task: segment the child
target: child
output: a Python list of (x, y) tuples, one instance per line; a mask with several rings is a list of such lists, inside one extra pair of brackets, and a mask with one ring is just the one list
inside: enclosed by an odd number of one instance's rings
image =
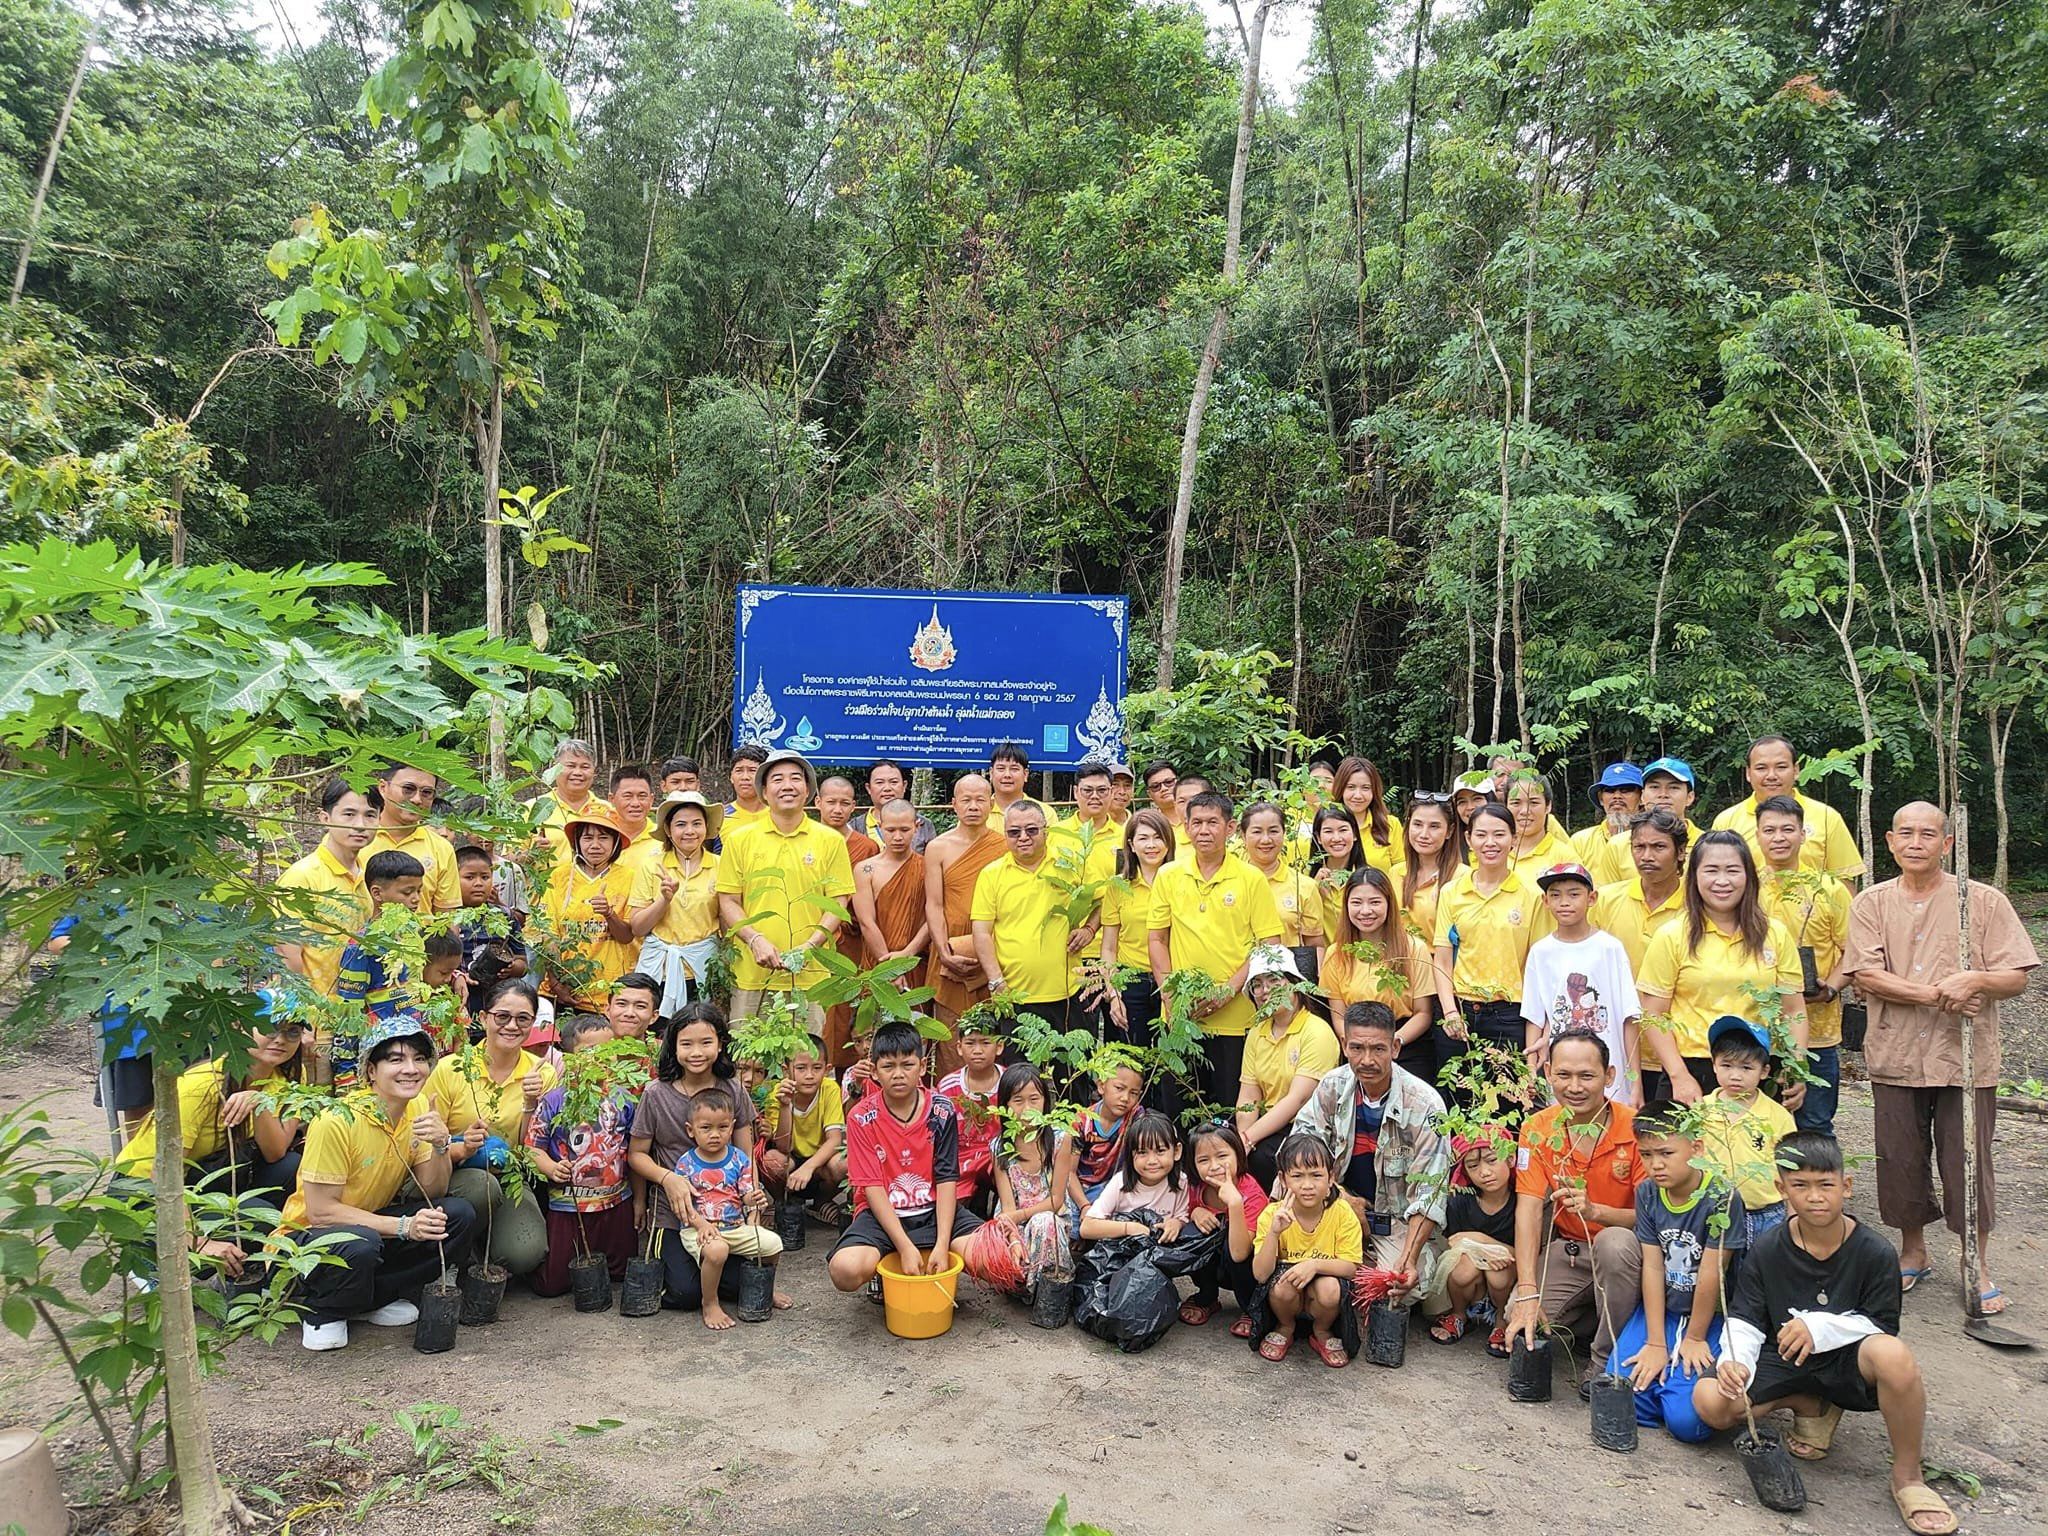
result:
[[(461, 968), (473, 988), (483, 993), (499, 979), (525, 977), (529, 966), (522, 940), (523, 913), (504, 909), (500, 901), (493, 856), (487, 848), (473, 843), (457, 849), (456, 860), (463, 910), (478, 913), (458, 926), (463, 948)], [(494, 906), (505, 912), (508, 930), (504, 936), (493, 936), (488, 930), (480, 909)]]
[(1700, 1169), (1701, 1145), (1684, 1110), (1666, 1100), (1647, 1107), (1634, 1121), (1637, 1150), (1647, 1175), (1636, 1192), (1636, 1235), (1642, 1250), (1642, 1302), (1620, 1332), (1612, 1357), (1632, 1372), (1638, 1424), (1663, 1426), (1682, 1443), (1703, 1443), (1712, 1433), (1693, 1410), (1693, 1382), (1711, 1374), (1722, 1333), (1719, 1317), (1721, 1271), (1729, 1253), (1740, 1249), (1744, 1240), (1742, 1201), (1718, 1175), (1710, 1183)]
[(1701, 1101), (1706, 1152), (1741, 1198), (1747, 1224), (1743, 1242), (1729, 1246), (1752, 1250), (1763, 1233), (1785, 1221), (1785, 1208), (1777, 1190), (1777, 1172), (1770, 1149), (1796, 1129), (1793, 1114), (1759, 1090), (1770, 1063), (1769, 1035), (1765, 1027), (1732, 1014), (1716, 1019), (1709, 1032), (1709, 1048), (1718, 1088)]
[(960, 1158), (960, 1199), (972, 1202), (983, 1196), (976, 1210), (988, 1209), (986, 1197), (993, 1194), (994, 1154), (1000, 1126), (991, 1112), (1001, 1083), (1000, 1040), (980, 1015), (970, 1015), (970, 1022), (963, 1027), (957, 1043), (963, 1065), (940, 1080), (937, 1091), (953, 1100), (961, 1109)]
[[(526, 1141), (547, 1184), (547, 1255), (531, 1279), (534, 1294), (545, 1297), (561, 1296), (570, 1289), (569, 1265), (579, 1251), (605, 1254), (612, 1279), (621, 1280), (634, 1250), (645, 1192), (629, 1187), (627, 1155), (635, 1109), (634, 1098), (622, 1089), (608, 1091), (597, 1121), (569, 1124), (562, 1118), (567, 1087), (557, 1085), (544, 1094), (528, 1126)], [(569, 1053), (588, 1052), (614, 1038), (609, 1022), (592, 1015), (567, 1015), (561, 1026), (561, 1046)]]
[[(410, 1007), (411, 990), (404, 966), (371, 952), (360, 938), (351, 938), (341, 951), (334, 992), (339, 1000), (362, 1010), (365, 1022), (381, 1022)], [(424, 882), (424, 866), (410, 854), (387, 849), (368, 858), (364, 870), (365, 887), (372, 905), (372, 923), (389, 906), (396, 905), (416, 912)], [(331, 1080), (337, 1091), (355, 1086), (361, 1027), (350, 1030), (337, 1029), (327, 1047)]]
[(875, 1081), (871, 1056), (873, 1035), (855, 1035), (848, 1045), (856, 1057), (841, 1076), (842, 1101), (846, 1104), (856, 1104), (874, 1089)]
[(1143, 1076), (1135, 1065), (1122, 1062), (1097, 1080), (1097, 1100), (1080, 1116), (1074, 1128), (1075, 1154), (1072, 1192), (1077, 1204), (1084, 1209), (1093, 1203), (1122, 1160), (1125, 1122), (1144, 1092)]
[(776, 1084), (770, 1098), (772, 1116), (766, 1119), (773, 1145), (762, 1150), (760, 1159), (763, 1182), (791, 1198), (809, 1196), (814, 1204), (827, 1201), (846, 1179), (845, 1116), (841, 1087), (826, 1073), (824, 1040), (813, 1034), (809, 1048), (792, 1054), (786, 1066), (786, 1076)]
[(958, 1114), (952, 1100), (922, 1087), (923, 1045), (914, 1025), (892, 1021), (875, 1031), (866, 1062), (874, 1087), (847, 1116), (847, 1177), (863, 1205), (828, 1257), (828, 1272), (839, 1291), (851, 1292), (869, 1285), (885, 1252), (893, 1253), (905, 1275), (945, 1271), (955, 1239), (967, 1237), (981, 1227), (980, 1219), (957, 1205), (959, 1165)]
[(1505, 1336), (1506, 1307), (1515, 1283), (1513, 1175), (1517, 1144), (1503, 1126), (1487, 1126), (1475, 1137), (1453, 1137), (1454, 1167), (1444, 1226), (1450, 1263), (1441, 1271), (1443, 1291), (1423, 1298), (1424, 1314), (1434, 1316), (1429, 1336), (1438, 1343), (1453, 1344), (1462, 1337), (1473, 1308), (1492, 1320), (1487, 1351), (1499, 1359), (1510, 1353)]
[(1846, 1216), (1844, 1207), (1854, 1187), (1836, 1140), (1816, 1132), (1798, 1132), (1776, 1143), (1777, 1185), (1790, 1218), (1758, 1239), (1735, 1286), (1716, 1372), (1694, 1384), (1693, 1407), (1712, 1431), (1742, 1424), (1745, 1398), (1759, 1417), (1784, 1406), (1794, 1414), (1786, 1448), (1805, 1461), (1825, 1458), (1844, 1410), (1882, 1413), (1891, 1449), (1890, 1493), (1907, 1527), (1921, 1536), (1946, 1536), (1957, 1529), (1957, 1518), (1922, 1479), (1925, 1391), (1919, 1366), (1898, 1334), (1902, 1298), (1897, 1251), (1875, 1229)]
[(1357, 1313), (1349, 1303), (1348, 1287), (1363, 1258), (1363, 1232), (1348, 1202), (1336, 1198), (1333, 1162), (1327, 1147), (1314, 1135), (1295, 1133), (1282, 1144), (1276, 1158), (1283, 1197), (1266, 1206), (1257, 1225), (1250, 1270), (1258, 1286), (1251, 1310), (1260, 1358), (1273, 1362), (1283, 1361), (1292, 1346), (1304, 1313), (1311, 1327), (1311, 1348), (1328, 1368), (1344, 1368), (1357, 1346)]
[[(772, 1263), (783, 1251), (779, 1234), (758, 1225), (758, 1216), (769, 1206), (769, 1198), (756, 1182), (752, 1157), (732, 1140), (736, 1115), (727, 1094), (697, 1094), (689, 1108), (688, 1129), (693, 1147), (679, 1159), (675, 1171), (686, 1185), (680, 1241), (701, 1270), (703, 1291), (702, 1318), (707, 1329), (722, 1330), (735, 1326), (735, 1319), (721, 1306), (717, 1287), (728, 1258), (736, 1257)], [(788, 1307), (789, 1300), (777, 1293), (776, 1308)]]
[(472, 1026), (467, 1009), (468, 986), (460, 971), (462, 948), (460, 935), (450, 929), (425, 935), (423, 947), (426, 964), (417, 986), (410, 989), (409, 1006), (431, 1021), (438, 1011), (429, 1007), (435, 993), (451, 992), (453, 1005), (447, 1012), (444, 1025), (436, 1025), (430, 1030), (438, 1053), (445, 1054), (471, 1043), (471, 1027), (481, 1040), (481, 1024)]
[(1024, 1125), (1023, 1116), (1044, 1115), (1049, 1107), (1044, 1082), (1030, 1063), (1018, 1063), (1004, 1070), (995, 1096), (1007, 1152), (995, 1163), (994, 1178), (999, 1214), (1016, 1225), (1024, 1242), (1026, 1279), (1031, 1284), (1046, 1270), (1071, 1271), (1070, 1221), (1071, 1201), (1060, 1199), (1054, 1192), (1070, 1188), (1075, 1149), (1073, 1138), (1050, 1125)]
[(1246, 1340), (1252, 1333), (1251, 1302), (1257, 1287), (1250, 1268), (1254, 1229), (1270, 1200), (1256, 1179), (1247, 1172), (1246, 1148), (1234, 1125), (1220, 1119), (1198, 1127), (1188, 1136), (1186, 1157), (1191, 1191), (1190, 1220), (1204, 1233), (1221, 1226), (1227, 1228), (1224, 1250), (1194, 1274), (1195, 1292), (1180, 1308), (1180, 1320), (1192, 1326), (1202, 1326), (1217, 1312), (1221, 1286), (1228, 1283), (1243, 1313), (1232, 1325), (1231, 1335)]
[(1555, 929), (1529, 946), (1520, 994), (1526, 1031), (1525, 1050), (1537, 1075), (1545, 1072), (1551, 1040), (1567, 1029), (1587, 1029), (1604, 1037), (1617, 1070), (1607, 1095), (1632, 1106), (1641, 1102), (1638, 1026), (1641, 1012), (1627, 950), (1618, 938), (1593, 926), (1589, 917), (1595, 894), (1593, 877), (1583, 865), (1570, 861), (1549, 867), (1535, 879)]
[[(1117, 1171), (1107, 1180), (1081, 1220), (1079, 1235), (1084, 1240), (1155, 1234), (1159, 1243), (1172, 1244), (1190, 1218), (1190, 1198), (1181, 1163), (1181, 1147), (1171, 1121), (1159, 1111), (1145, 1110), (1136, 1114), (1123, 1141), (1123, 1152)], [(1158, 1219), (1150, 1223), (1136, 1219), (1138, 1212), (1150, 1213)]]

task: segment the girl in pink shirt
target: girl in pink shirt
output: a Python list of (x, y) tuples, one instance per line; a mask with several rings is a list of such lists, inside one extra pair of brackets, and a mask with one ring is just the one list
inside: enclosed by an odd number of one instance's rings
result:
[(1261, 1212), (1270, 1201), (1266, 1192), (1247, 1171), (1246, 1149), (1236, 1127), (1222, 1120), (1198, 1126), (1187, 1137), (1186, 1164), (1192, 1196), (1190, 1219), (1202, 1232), (1227, 1227), (1225, 1246), (1212, 1262), (1194, 1273), (1195, 1291), (1180, 1309), (1181, 1320), (1192, 1326), (1203, 1326), (1217, 1311), (1221, 1288), (1228, 1283), (1243, 1314), (1232, 1324), (1232, 1337), (1249, 1338), (1252, 1325), (1247, 1310), (1257, 1286), (1250, 1269), (1254, 1231)]

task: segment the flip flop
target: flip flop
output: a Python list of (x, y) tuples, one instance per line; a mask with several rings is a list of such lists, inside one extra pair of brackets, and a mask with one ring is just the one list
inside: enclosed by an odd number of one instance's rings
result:
[(1980, 1315), (1989, 1316), (2000, 1314), (2007, 1310), (2008, 1302), (1999, 1286), (1994, 1284), (1979, 1293)]
[[(1903, 1522), (1917, 1536), (1949, 1536), (1958, 1529), (1958, 1518), (1941, 1497), (1923, 1483), (1892, 1489), (1892, 1496)], [(1914, 1516), (1937, 1513), (1944, 1519), (1932, 1524), (1919, 1524)]]
[(1267, 1334), (1261, 1341), (1257, 1352), (1262, 1359), (1276, 1363), (1284, 1360), (1291, 1349), (1293, 1341), (1289, 1335), (1275, 1331)]
[(1810, 1417), (1794, 1415), (1785, 1449), (1793, 1456), (1803, 1461), (1818, 1462), (1827, 1456), (1844, 1411), (1839, 1405), (1829, 1404), (1822, 1414)]
[(1903, 1294), (1910, 1294), (1919, 1282), (1933, 1273), (1931, 1266), (1912, 1268), (1901, 1266), (1900, 1273), (1901, 1290)]
[(1217, 1307), (1191, 1299), (1182, 1303), (1178, 1315), (1181, 1322), (1192, 1327), (1204, 1326), (1215, 1314)]
[(1343, 1368), (1349, 1364), (1350, 1358), (1341, 1343), (1336, 1338), (1318, 1339), (1312, 1335), (1309, 1341), (1310, 1346), (1325, 1366), (1334, 1369)]
[(1511, 1348), (1507, 1342), (1505, 1325), (1494, 1327), (1489, 1335), (1486, 1347), (1489, 1354), (1495, 1358), (1506, 1359), (1511, 1357)]

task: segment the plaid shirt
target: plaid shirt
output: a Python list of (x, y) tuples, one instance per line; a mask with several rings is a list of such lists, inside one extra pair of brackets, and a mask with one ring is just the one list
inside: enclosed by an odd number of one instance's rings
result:
[[(1441, 1226), (1445, 1218), (1451, 1161), (1449, 1140), (1439, 1130), (1445, 1102), (1432, 1086), (1395, 1065), (1375, 1150), (1375, 1190), (1372, 1206), (1375, 1215), (1399, 1222), (1422, 1214)], [(1339, 1185), (1351, 1160), (1356, 1112), (1361, 1097), (1354, 1069), (1346, 1062), (1325, 1075), (1297, 1115), (1292, 1130), (1316, 1136), (1331, 1152)]]

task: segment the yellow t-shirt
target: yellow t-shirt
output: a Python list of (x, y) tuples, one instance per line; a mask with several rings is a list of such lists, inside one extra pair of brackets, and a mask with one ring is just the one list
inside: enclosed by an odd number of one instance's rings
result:
[(1056, 884), (1051, 855), (1044, 856), (1036, 868), (1026, 869), (1007, 853), (979, 872), (972, 896), (970, 921), (989, 924), (997, 962), (1009, 996), (1019, 1004), (1058, 1002), (1072, 996), (1084, 978), (1077, 958), (1070, 965), (1067, 947), (1071, 928), (1061, 907), (1068, 895)]
[[(828, 900), (850, 915), (853, 884), (851, 861), (845, 836), (807, 817), (786, 834), (765, 816), (734, 837), (729, 820), (714, 884), (718, 894), (739, 897), (749, 925), (784, 953), (807, 938), (832, 913)], [(781, 969), (770, 973), (757, 963), (743, 942), (735, 948), (735, 986), (741, 990), (787, 990), (794, 986), (811, 987), (827, 978), (825, 968), (813, 961), (796, 978)]]
[[(614, 914), (623, 920), (629, 911), (634, 878), (633, 871), (614, 862), (599, 876), (592, 876), (573, 858), (556, 865), (541, 901), (541, 909), (564, 936), (564, 949), (587, 956), (598, 967), (598, 984), (585, 990), (584, 1002), (595, 1002), (606, 996), (605, 985), (632, 969), (638, 955), (638, 942), (614, 940), (605, 931), (601, 918), (590, 906), (591, 899), (601, 894), (609, 903)], [(579, 942), (567, 942), (568, 924), (592, 924), (595, 936)]]
[(1360, 827), (1361, 851), (1367, 864), (1389, 874), (1406, 859), (1403, 826), (1399, 817), (1388, 814), (1388, 842), (1383, 845), (1375, 841), (1369, 817)]
[(1281, 942), (1291, 947), (1309, 945), (1324, 934), (1322, 894), (1313, 878), (1282, 859), (1273, 873), (1264, 875), (1272, 893), (1282, 926)]
[(441, 1154), (438, 1146), (414, 1140), (409, 1132), (414, 1119), (429, 1106), (426, 1092), (407, 1102), (396, 1126), (387, 1122), (376, 1094), (366, 1089), (346, 1096), (347, 1117), (336, 1111), (323, 1112), (308, 1126), (299, 1174), (300, 1186), (288, 1197), (279, 1222), (284, 1229), (297, 1230), (306, 1228), (305, 1183), (342, 1186), (341, 1202), (361, 1210), (377, 1212), (394, 1200), (410, 1168)]
[(1154, 887), (1144, 879), (1141, 870), (1127, 882), (1114, 883), (1105, 890), (1102, 912), (1104, 926), (1115, 925), (1118, 933), (1116, 959), (1118, 964), (1150, 973), (1149, 929)]
[(401, 837), (390, 829), (380, 827), (359, 857), (363, 868), (378, 852), (393, 851), (410, 855), (422, 865), (423, 877), (420, 913), (454, 911), (463, 905), (455, 851), (448, 838), (422, 823)]
[[(1168, 931), (1170, 969), (1198, 969), (1219, 982), (1227, 982), (1248, 960), (1251, 950), (1259, 943), (1278, 943), (1283, 928), (1267, 880), (1238, 855), (1226, 853), (1213, 877), (1204, 881), (1196, 862), (1173, 863), (1163, 868), (1155, 883), (1150, 928)], [(1201, 1022), (1205, 1033), (1222, 1037), (1243, 1036), (1255, 1020), (1250, 1000), (1241, 992)]]
[(1631, 877), (1599, 889), (1591, 914), (1593, 923), (1619, 940), (1628, 954), (1632, 971), (1639, 979), (1650, 937), (1676, 921), (1682, 921), (1684, 912), (1683, 884), (1676, 886), (1668, 897), (1652, 909), (1644, 895), (1640, 877)]
[(489, 1134), (512, 1140), (517, 1137), (525, 1110), (522, 1082), (527, 1074), (537, 1069), (541, 1072), (544, 1093), (556, 1085), (556, 1069), (530, 1052), (522, 1051), (511, 1073), (501, 1084), (481, 1070), (474, 1086), (461, 1075), (455, 1054), (444, 1056), (433, 1069), (421, 1096), (441, 1114), (452, 1135), (458, 1137), (481, 1120)]
[(717, 855), (702, 853), (697, 871), (686, 874), (674, 852), (658, 846), (658, 854), (641, 862), (636, 872), (627, 910), (635, 913), (653, 904), (660, 897), (660, 882), (664, 870), (679, 882), (665, 912), (650, 933), (673, 946), (692, 943), (716, 934), (720, 927), (716, 889)]
[(1433, 945), (1453, 948), (1452, 990), (1456, 997), (1474, 1001), (1518, 1000), (1530, 944), (1552, 930), (1553, 922), (1531, 875), (1510, 870), (1490, 896), (1479, 892), (1473, 870), (1463, 870), (1439, 897)]
[[(1800, 856), (1802, 867), (1827, 873), (1842, 881), (1865, 873), (1866, 862), (1841, 814), (1825, 802), (1794, 794), (1804, 813), (1805, 837)], [(1759, 869), (1766, 863), (1757, 834), (1757, 800), (1753, 795), (1717, 814), (1712, 825), (1717, 830), (1735, 830), (1746, 842)]]
[[(1802, 867), (1796, 878), (1774, 871), (1763, 872), (1761, 892), (1767, 912), (1783, 924), (1795, 947), (1806, 946), (1813, 948), (1816, 979), (1824, 982), (1840, 961), (1847, 946), (1851, 894), (1845, 883), (1824, 872)], [(1817, 1049), (1840, 1044), (1842, 1009), (1839, 997), (1829, 1001), (1808, 1001), (1808, 1047)]]
[(1739, 1105), (1716, 1090), (1703, 1096), (1703, 1147), (1751, 1211), (1783, 1199), (1776, 1182), (1775, 1149), (1778, 1141), (1796, 1130), (1795, 1116), (1760, 1090), (1746, 1106)]
[[(225, 1058), (196, 1064), (179, 1075), (177, 1086), (181, 1129), (187, 1164), (196, 1164), (220, 1154), (227, 1140), (219, 1116), (224, 1095)], [(114, 1158), (116, 1173), (144, 1179), (152, 1178), (155, 1147), (155, 1115), (149, 1114)]]
[[(1298, 1219), (1283, 1231), (1278, 1240), (1279, 1267), (1283, 1267), (1309, 1258), (1363, 1262), (1363, 1232), (1357, 1217), (1347, 1202), (1334, 1197), (1312, 1231), (1305, 1231)], [(1276, 1199), (1261, 1212), (1254, 1238), (1254, 1250), (1263, 1247), (1285, 1202)]]
[(1758, 1005), (1742, 990), (1744, 983), (1798, 995), (1802, 984), (1796, 951), (1782, 923), (1772, 918), (1761, 955), (1753, 958), (1743, 951), (1739, 939), (1725, 934), (1709, 920), (1697, 951), (1687, 952), (1687, 924), (1680, 918), (1651, 936), (1636, 983), (1639, 994), (1671, 997), (1669, 1011), (1680, 1056), (1699, 1059), (1708, 1055), (1708, 1032), (1714, 1019), (1727, 1014), (1755, 1019)]
[(1297, 1075), (1319, 1079), (1336, 1067), (1341, 1055), (1337, 1039), (1327, 1022), (1305, 1009), (1298, 1008), (1285, 1034), (1276, 1041), (1269, 1023), (1256, 1023), (1245, 1038), (1240, 1077), (1257, 1085), (1261, 1112), (1283, 1098)]
[(340, 961), (347, 942), (361, 934), (373, 915), (373, 906), (362, 877), (360, 860), (353, 870), (341, 864), (324, 843), (294, 863), (279, 877), (279, 887), (312, 893), (320, 897), (311, 914), (294, 914), (295, 918), (316, 931), (336, 934), (336, 941), (329, 944), (306, 943), (302, 947), (306, 980), (317, 992), (334, 997)]
[[(818, 1152), (828, 1131), (836, 1127), (844, 1132), (845, 1120), (843, 1093), (840, 1084), (827, 1072), (808, 1106), (792, 1108), (791, 1129), (793, 1152), (798, 1159), (808, 1159)], [(769, 1102), (773, 1105), (777, 1085), (771, 1085)]]

